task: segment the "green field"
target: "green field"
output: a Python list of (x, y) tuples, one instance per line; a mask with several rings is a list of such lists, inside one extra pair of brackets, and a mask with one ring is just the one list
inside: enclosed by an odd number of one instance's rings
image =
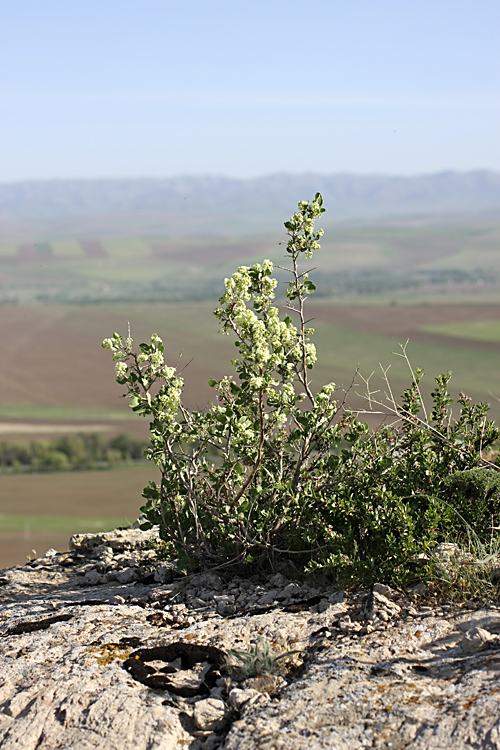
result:
[(468, 339), (480, 341), (500, 343), (500, 320), (486, 320), (482, 321), (476, 321), (465, 323), (454, 323), (442, 325), (437, 324), (423, 327), (423, 329), (432, 333), (439, 333), (448, 336), (464, 339)]
[(0, 532), (22, 532), (26, 534), (32, 532), (48, 532), (73, 534), (78, 533), (100, 532), (130, 525), (132, 521), (123, 517), (113, 518), (102, 518), (90, 519), (59, 516), (32, 516), (0, 514)]
[[(284, 233), (278, 224), (275, 233), (266, 235), (164, 236), (140, 235), (77, 237), (45, 237), (41, 240), (16, 244), (11, 242), (0, 245), (0, 301), (22, 304), (69, 303), (87, 304), (118, 301), (148, 301), (216, 299), (222, 291), (222, 279), (242, 264), (248, 265), (266, 258), (282, 264)], [(470, 218), (467, 222), (421, 217), (393, 222), (355, 223), (329, 226), (314, 262), (320, 269), (322, 283), (319, 293), (345, 300), (373, 299), (379, 296), (403, 301), (410, 295), (413, 300), (430, 298), (434, 294), (472, 299), (498, 294), (500, 290), (500, 223)]]
[(152, 480), (157, 481), (159, 477), (158, 469), (152, 465), (104, 471), (69, 472), (46, 474), (1, 475), (0, 480), (0, 568), (23, 563), (33, 550), (39, 555), (51, 547), (62, 550), (68, 549), (69, 537), (76, 533), (100, 532), (133, 523), (140, 514), (140, 507), (144, 501), (141, 496), (143, 488)]
[(130, 415), (126, 411), (120, 410), (79, 407), (72, 407), (57, 405), (28, 405), (24, 406), (20, 405), (14, 406), (0, 405), (0, 419), (8, 419), (10, 418), (49, 421), (72, 420), (103, 420), (110, 421), (127, 419)]

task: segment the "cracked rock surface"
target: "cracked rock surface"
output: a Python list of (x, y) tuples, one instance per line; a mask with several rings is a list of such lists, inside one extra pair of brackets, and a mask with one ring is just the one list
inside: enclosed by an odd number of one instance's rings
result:
[[(124, 750), (167, 750), (171, 748), (245, 750), (357, 750), (361, 748), (410, 748), (414, 750), (473, 748), (500, 749), (500, 610), (492, 605), (485, 609), (428, 605), (418, 596), (405, 596), (378, 583), (372, 591), (349, 594), (287, 579), (279, 573), (266, 579), (223, 577), (215, 572), (180, 579), (169, 564), (158, 561), (149, 543), (156, 533), (132, 529), (72, 537), (69, 552), (48, 551), (47, 555), (24, 566), (0, 571), (0, 747), (4, 750)], [(271, 644), (273, 652), (298, 651), (280, 663), (284, 671), (256, 676), (224, 667), (231, 650), (243, 651), (264, 641)]]

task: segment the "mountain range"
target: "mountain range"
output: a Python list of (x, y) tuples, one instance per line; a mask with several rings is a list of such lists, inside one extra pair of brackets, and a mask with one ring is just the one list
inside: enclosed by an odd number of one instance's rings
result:
[(293, 211), (299, 199), (312, 199), (316, 191), (322, 192), (328, 212), (326, 221), (376, 220), (421, 215), (491, 213), (500, 209), (500, 173), (486, 170), (465, 172), (447, 171), (434, 174), (406, 176), (335, 174), (277, 174), (251, 179), (237, 179), (219, 176), (182, 176), (171, 178), (75, 179), (34, 180), (0, 184), (0, 231), (4, 238), (25, 233), (85, 234), (126, 232), (187, 234), (200, 233), (262, 232), (278, 227)]

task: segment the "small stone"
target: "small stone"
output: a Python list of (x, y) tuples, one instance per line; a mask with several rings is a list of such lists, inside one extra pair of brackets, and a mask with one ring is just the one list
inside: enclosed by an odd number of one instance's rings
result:
[(370, 621), (381, 621), (386, 622), (391, 618), (396, 617), (400, 614), (401, 608), (395, 603), (386, 597), (374, 590), (366, 598), (363, 605), (363, 613), (366, 619)]
[(427, 590), (427, 586), (423, 583), (419, 583), (411, 589), (410, 590), (409, 592), (411, 596), (421, 596), (425, 594)]
[(198, 597), (195, 597), (189, 601), (189, 606), (193, 609), (201, 609), (206, 607), (207, 606), (207, 602), (205, 600)]
[(216, 604), (217, 612), (222, 615), (227, 614), (232, 614), (235, 610), (235, 597), (232, 595), (218, 595), (214, 597), (214, 601)]
[(360, 635), (364, 635), (372, 633), (375, 629), (374, 626), (368, 623), (369, 624), (364, 625), (359, 632)]
[(229, 693), (228, 699), (231, 707), (239, 711), (244, 705), (250, 701), (253, 703), (262, 696), (262, 693), (252, 688), (243, 689), (239, 688), (233, 688)]
[(300, 585), (295, 582), (290, 582), (281, 592), (279, 598), (283, 598), (283, 599), (300, 596), (302, 593), (302, 589)]
[(90, 585), (96, 585), (100, 584), (107, 583), (108, 580), (106, 575), (101, 574), (97, 569), (93, 569), (86, 572), (84, 578), (85, 582)]
[(468, 630), (458, 644), (463, 652), (468, 654), (472, 654), (488, 647), (490, 641), (496, 640), (495, 636), (482, 628), (478, 627)]
[(154, 574), (154, 578), (155, 582), (162, 584), (168, 584), (172, 582), (174, 577), (174, 569), (170, 566), (164, 565), (160, 565), (156, 567)]
[(273, 588), (267, 592), (259, 598), (258, 603), (261, 606), (267, 606), (273, 604), (276, 599), (279, 590)]
[(269, 582), (272, 587), (280, 589), (284, 588), (288, 583), (287, 579), (280, 573), (278, 573), (273, 576), (272, 577)]
[(61, 555), (58, 560), (59, 565), (60, 565), (64, 567), (69, 567), (74, 566), (78, 564), (78, 560), (71, 554), (65, 554)]
[(258, 676), (246, 679), (243, 685), (243, 689), (255, 690), (261, 693), (272, 697), (280, 693), (280, 691), (287, 687), (287, 683), (283, 676), (275, 674), (263, 674)]
[(338, 604), (343, 603), (346, 597), (345, 592), (343, 591), (336, 591), (328, 597), (328, 602), (333, 605), (334, 604)]
[(450, 564), (453, 557), (458, 553), (459, 549), (457, 545), (453, 543), (440, 543), (433, 549), (433, 553), (446, 567)]
[(360, 632), (363, 626), (358, 622), (352, 622), (350, 616), (348, 615), (339, 619), (339, 629), (346, 632)]
[(116, 576), (116, 580), (120, 583), (125, 584), (139, 580), (139, 575), (136, 567), (129, 567), (124, 570), (119, 572)]
[(213, 572), (205, 572), (207, 573), (202, 573), (196, 576), (192, 579), (192, 585), (195, 587), (213, 589), (217, 592), (223, 591), (223, 587), (227, 589), (223, 581), (217, 573)]
[(92, 553), (92, 558), (96, 558), (106, 563), (111, 561), (113, 558), (113, 549), (105, 544), (97, 546)]
[(55, 549), (51, 548), (45, 553), (45, 557), (50, 558), (55, 556), (59, 554)]
[(287, 600), (291, 597), (287, 591), (286, 593), (286, 589), (284, 589), (280, 591), (277, 591), (275, 595), (275, 599), (278, 601), (285, 601)]
[(382, 596), (390, 598), (391, 593), (393, 593), (391, 588), (387, 585), (380, 583), (376, 583), (373, 587), (373, 591), (377, 593), (382, 595)]
[(219, 698), (207, 698), (197, 702), (194, 707), (194, 720), (196, 728), (203, 731), (205, 730), (216, 731), (223, 728), (226, 723), (227, 715), (227, 710), (224, 701)]

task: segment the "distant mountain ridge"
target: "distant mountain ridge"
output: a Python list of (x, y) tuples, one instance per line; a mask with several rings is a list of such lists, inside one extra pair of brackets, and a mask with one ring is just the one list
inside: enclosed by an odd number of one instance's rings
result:
[(253, 179), (237, 179), (214, 176), (182, 176), (170, 178), (90, 179), (62, 179), (0, 183), (0, 220), (3, 225), (13, 222), (64, 222), (91, 217), (101, 224), (104, 216), (109, 227), (122, 225), (128, 230), (132, 215), (141, 231), (178, 231), (179, 219), (188, 220), (195, 230), (206, 224), (210, 232), (227, 216), (231, 229), (255, 227), (256, 231), (274, 227), (290, 215), (299, 200), (313, 197), (316, 191), (323, 192), (329, 220), (364, 219), (429, 214), (466, 212), (488, 212), (500, 209), (500, 173), (484, 170), (466, 172), (449, 171), (419, 176), (356, 175), (350, 174), (275, 174)]

